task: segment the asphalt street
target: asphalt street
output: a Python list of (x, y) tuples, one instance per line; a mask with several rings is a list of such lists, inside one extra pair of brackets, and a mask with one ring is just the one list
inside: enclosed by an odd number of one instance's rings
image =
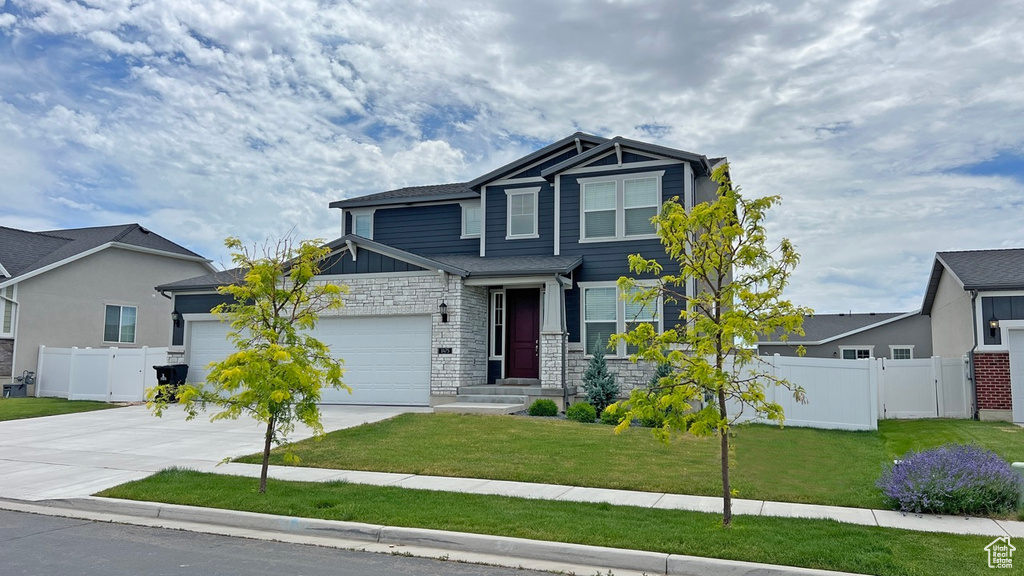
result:
[(314, 546), (262, 541), (172, 530), (62, 518), (0, 510), (0, 572), (6, 576), (199, 576), (337, 576), (434, 575), (525, 576), (544, 574), (539, 572), (327, 548)]

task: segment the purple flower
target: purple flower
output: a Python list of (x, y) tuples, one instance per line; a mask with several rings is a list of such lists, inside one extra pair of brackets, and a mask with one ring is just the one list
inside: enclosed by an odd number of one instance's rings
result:
[(982, 515), (1007, 512), (1016, 508), (1023, 487), (1021, 477), (994, 452), (972, 445), (947, 444), (938, 448), (921, 452), (908, 452), (901, 461), (886, 469), (876, 484), (884, 493), (889, 504), (904, 512), (967, 515)]

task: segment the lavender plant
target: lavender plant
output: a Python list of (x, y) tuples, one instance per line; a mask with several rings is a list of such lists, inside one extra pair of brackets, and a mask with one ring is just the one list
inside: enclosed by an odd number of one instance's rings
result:
[(889, 504), (904, 512), (967, 515), (983, 515), (1004, 513), (1015, 509), (1023, 486), (1021, 478), (1011, 467), (994, 452), (972, 445), (948, 444), (937, 448), (920, 452), (908, 452), (904, 459), (887, 468), (877, 482), (877, 486), (882, 489)]

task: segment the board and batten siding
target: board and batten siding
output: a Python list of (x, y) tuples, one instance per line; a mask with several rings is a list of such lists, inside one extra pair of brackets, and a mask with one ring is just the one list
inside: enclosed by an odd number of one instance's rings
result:
[[(554, 198), (552, 185), (546, 182), (526, 182), (499, 186), (487, 186), (486, 191), (485, 228), (487, 257), (533, 255), (553, 256), (554, 218)], [(538, 238), (506, 239), (507, 231), (507, 192), (515, 192), (521, 190), (532, 190), (540, 188), (538, 195)]]
[(397, 208), (379, 208), (374, 212), (373, 223), (373, 240), (397, 248), (418, 254), (477, 254), (479, 250), (479, 238), (462, 239), (462, 208), (460, 203), (450, 203), (424, 206), (413, 206)]
[[(669, 270), (672, 263), (658, 239), (624, 240), (580, 243), (580, 186), (577, 179), (628, 174), (639, 171), (634, 169), (618, 169), (604, 172), (562, 176), (560, 186), (561, 208), (560, 255), (583, 255), (583, 264), (575, 271), (573, 289), (566, 294), (566, 313), (570, 342), (580, 342), (581, 314), (579, 282), (615, 281), (621, 276), (629, 274), (628, 255), (638, 253), (647, 258), (654, 258)], [(653, 168), (643, 168), (642, 173), (665, 170), (662, 179), (662, 202), (676, 196), (683, 200), (685, 171), (682, 164)], [(664, 323), (667, 328), (673, 326), (678, 319), (682, 304), (666, 304), (664, 308)], [(647, 274), (639, 277), (653, 279), (654, 275)]]

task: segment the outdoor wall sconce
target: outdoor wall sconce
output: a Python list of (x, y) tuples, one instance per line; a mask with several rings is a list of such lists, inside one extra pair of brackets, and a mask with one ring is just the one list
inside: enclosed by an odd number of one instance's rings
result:
[(990, 336), (995, 336), (997, 331), (999, 328), (999, 320), (993, 315), (988, 321), (990, 333)]
[(441, 323), (448, 323), (448, 307), (446, 303), (442, 300), (438, 308), (441, 318)]
[(171, 314), (172, 321), (175, 328), (180, 328), (182, 324), (183, 317), (181, 313), (174, 309)]

